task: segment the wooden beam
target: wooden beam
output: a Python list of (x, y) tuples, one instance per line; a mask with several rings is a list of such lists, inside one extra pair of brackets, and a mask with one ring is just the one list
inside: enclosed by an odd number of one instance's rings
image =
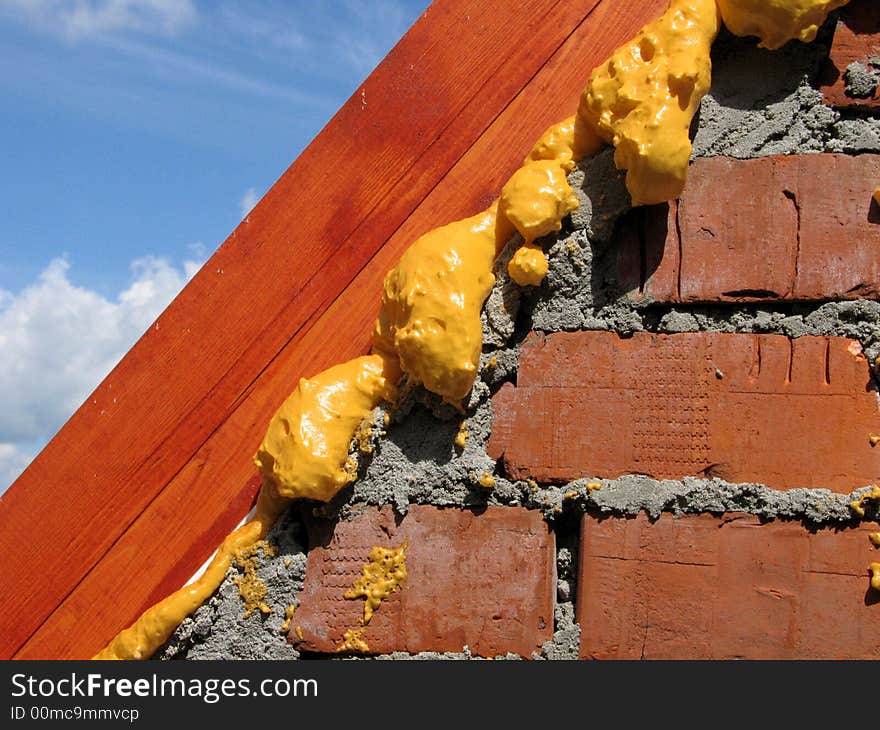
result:
[[(14, 654), (134, 524), (176, 475), (192, 473), (199, 449), (231, 415), (257, 377), (284, 346), (310, 329), (380, 247), (566, 38), (598, 0), (498, 0), (437, 0), (289, 169), (197, 275), (0, 500), (0, 552), (3, 582), (15, 599), (0, 606), (0, 657)], [(207, 506), (190, 502), (189, 513), (178, 515), (180, 530), (193, 529), (192, 545), (217, 533), (190, 528), (188, 518)], [(208, 503), (223, 510), (243, 482), (216, 486)], [(332, 363), (350, 356), (351, 342), (340, 338), (327, 344), (326, 359)], [(250, 453), (236, 454), (247, 465)]]
[[(580, 91), (592, 69), (666, 6), (666, 0), (650, 0), (639, 4), (606, 1), (591, 10), (557, 49), (548, 52), (544, 62), (495, 118), (490, 121), (471, 146), (427, 193), (421, 191), (418, 205), (374, 253), (321, 315), (297, 332), (247, 388), (224, 421), (184, 467), (18, 653), (20, 658), (83, 657), (91, 655), (149, 604), (180, 585), (206, 557), (247, 508), (229, 515), (227, 503), (254, 494), (253, 467), (249, 459), (262, 436), (267, 420), (301, 377), (368, 350), (371, 327), (378, 307), (383, 276), (416, 237), (430, 228), (475, 212), (492, 200), (543, 129), (575, 111)], [(384, 233), (383, 208), (366, 218), (349, 242), (357, 252)], [(474, 124), (464, 119), (452, 123), (456, 126)], [(131, 570), (137, 555), (138, 570)], [(470, 116), (470, 106), (461, 115)]]

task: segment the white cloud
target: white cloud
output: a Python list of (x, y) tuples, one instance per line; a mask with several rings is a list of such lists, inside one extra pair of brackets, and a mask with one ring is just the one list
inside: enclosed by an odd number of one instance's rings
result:
[(130, 31), (171, 36), (194, 24), (197, 17), (196, 7), (193, 0), (0, 0), (0, 10), (23, 17), (34, 25), (44, 30), (74, 39)]
[(338, 24), (334, 29), (336, 33), (336, 50), (350, 65), (356, 72), (365, 76), (371, 72), (406, 31), (410, 25), (409, 14), (398, 0), (343, 0), (341, 13), (348, 22)]
[(139, 59), (149, 65), (154, 73), (165, 79), (178, 82), (183, 78), (197, 83), (205, 81), (212, 85), (255, 96), (278, 99), (301, 104), (314, 103), (319, 97), (290, 86), (269, 81), (219, 65), (214, 62), (208, 62), (188, 53), (181, 53), (167, 49), (156, 43), (144, 43), (130, 38), (105, 37), (101, 40), (105, 47), (113, 49), (134, 59)]
[[(309, 34), (301, 32), (293, 28), (286, 13), (296, 12), (302, 9), (295, 6), (280, 7), (281, 15), (271, 12), (272, 8), (264, 5), (255, 7), (253, 3), (242, 5), (223, 5), (218, 14), (218, 19), (230, 34), (242, 37), (259, 48), (271, 47), (286, 52), (296, 52), (310, 48)], [(261, 11), (266, 14), (260, 16)]]
[(17, 478), (33, 458), (35, 454), (31, 449), (10, 443), (0, 443), (0, 493)]
[(94, 291), (75, 285), (68, 276), (69, 263), (61, 258), (53, 260), (34, 282), (18, 293), (0, 292), (0, 404), (0, 493), (12, 482), (35, 454), (76, 409), (182, 288), (200, 266), (194, 261), (186, 261), (180, 269), (162, 258), (145, 257), (131, 262), (132, 282), (114, 299), (109, 299)]
[(251, 187), (245, 192), (240, 201), (241, 218), (244, 219), (251, 211), (259, 201), (260, 197), (255, 188)]

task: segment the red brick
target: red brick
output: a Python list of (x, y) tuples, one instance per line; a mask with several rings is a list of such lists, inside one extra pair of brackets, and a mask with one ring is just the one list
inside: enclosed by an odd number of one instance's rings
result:
[(555, 539), (539, 513), (514, 507), (489, 507), (479, 512), (414, 505), (402, 520), (396, 519), (390, 507), (370, 509), (350, 522), (314, 522), (310, 529), (310, 543), (302, 601), (292, 620), (291, 640), (303, 649), (320, 652), (335, 652), (346, 630), (360, 627), (365, 601), (344, 599), (343, 595), (361, 573), (373, 546), (398, 547), (406, 541), (407, 580), (403, 588), (392, 594), (375, 612), (363, 636), (372, 652), (461, 651), (466, 644), (475, 655), (492, 656), (509, 652), (528, 656), (552, 637), (555, 590)]
[(509, 422), (503, 457), (509, 476), (559, 483), (584, 476), (610, 478), (634, 472), (661, 478), (708, 475), (734, 482), (759, 482), (775, 488), (822, 487), (845, 493), (880, 479), (880, 448), (872, 447), (868, 435), (880, 432), (880, 413), (867, 362), (857, 342), (844, 338), (804, 337), (792, 340), (780, 335), (701, 333), (662, 335), (639, 333), (625, 340), (613, 333), (591, 331), (528, 337), (521, 350), (517, 394), (495, 403), (495, 422)]
[[(678, 200), (660, 205), (636, 208), (622, 218), (616, 233), (617, 261), (617, 281), (622, 290), (628, 292), (633, 301), (653, 300), (659, 302), (678, 301), (679, 249), (676, 229), (678, 216)], [(667, 245), (667, 241), (674, 241), (676, 245)]]
[(880, 92), (875, 92), (873, 98), (861, 99), (849, 97), (845, 93), (844, 73), (849, 64), (855, 61), (865, 62), (869, 56), (880, 55), (880, 7), (875, 0), (854, 0), (842, 10), (835, 32), (829, 57), (821, 74), (821, 87), (827, 103), (842, 107), (855, 106), (880, 107)]
[(880, 183), (880, 155), (819, 155), (776, 156), (750, 160), (717, 157), (700, 159), (692, 166), (681, 202), (633, 211), (618, 229), (617, 278), (622, 287), (634, 301), (650, 300), (660, 303), (752, 302), (793, 300), (816, 301), (877, 297), (880, 291), (880, 210), (871, 197)]
[[(714, 295), (720, 300), (785, 299), (792, 296), (798, 236), (798, 214), (788, 189), (797, 191), (797, 171), (800, 160), (796, 157), (775, 157), (756, 161), (740, 161), (729, 158), (710, 158), (701, 165), (695, 181), (691, 180), (680, 202), (678, 225), (681, 255), (679, 299), (686, 302), (703, 300)], [(723, 186), (724, 197), (719, 201), (719, 186)]]
[(666, 514), (653, 523), (644, 515), (627, 519), (584, 516), (582, 523), (577, 608), (583, 658), (614, 659), (880, 659), (880, 596), (870, 589), (867, 565), (874, 557), (867, 535), (879, 526), (865, 523), (854, 529), (810, 531), (798, 523), (776, 521), (762, 525), (755, 516), (736, 514), (719, 518), (705, 514), (675, 518)]
[(880, 184), (880, 155), (822, 155), (811, 163), (808, 156), (803, 156), (800, 166), (797, 203), (800, 211), (800, 245), (793, 299), (851, 298), (877, 298), (880, 292), (880, 209), (871, 197)]
[(486, 447), (488, 455), (493, 459), (499, 459), (505, 450), (512, 434), (513, 424), (511, 417), (516, 411), (517, 388), (511, 383), (505, 381), (493, 397), (493, 406), (495, 415), (489, 440)]

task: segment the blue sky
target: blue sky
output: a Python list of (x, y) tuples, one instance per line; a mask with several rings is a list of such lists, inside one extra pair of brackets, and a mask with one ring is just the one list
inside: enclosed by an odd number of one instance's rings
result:
[(0, 0), (0, 170), (0, 363), (0, 492), (7, 486), (261, 196), (268, 189), (428, 5), (428, 0), (248, 0)]

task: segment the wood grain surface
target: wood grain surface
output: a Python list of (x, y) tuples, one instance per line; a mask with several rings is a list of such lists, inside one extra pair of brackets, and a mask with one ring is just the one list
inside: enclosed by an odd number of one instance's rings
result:
[[(0, 658), (87, 658), (149, 605), (186, 581), (248, 509), (258, 486), (251, 457), (272, 414), (301, 378), (366, 351), (384, 276), (415, 237), (435, 226), (472, 214), (491, 200), (545, 127), (572, 113), (591, 69), (666, 7), (665, 0), (494, 1), (436, 0), (419, 20), (0, 501), (0, 548), (3, 575), (14, 601), (0, 605)], [(39, 549), (20, 550), (39, 535)]]

